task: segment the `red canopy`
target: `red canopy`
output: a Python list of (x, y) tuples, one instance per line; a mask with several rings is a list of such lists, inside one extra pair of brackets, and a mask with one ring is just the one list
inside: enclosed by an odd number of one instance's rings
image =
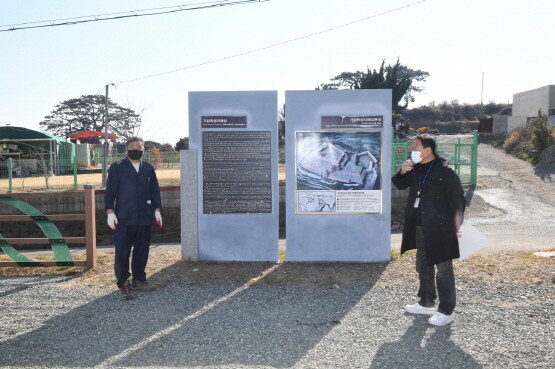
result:
[[(75, 133), (67, 137), (75, 139), (98, 138), (102, 138), (105, 137), (105, 134), (101, 132), (93, 131), (86, 131), (88, 132), (83, 132)], [(108, 134), (108, 138), (113, 139), (117, 139), (120, 138), (113, 134)]]

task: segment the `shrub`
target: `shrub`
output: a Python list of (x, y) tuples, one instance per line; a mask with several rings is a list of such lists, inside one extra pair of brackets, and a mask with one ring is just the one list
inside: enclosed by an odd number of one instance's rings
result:
[(490, 145), (497, 148), (502, 148), (505, 141), (507, 137), (508, 136), (504, 134), (502, 135), (497, 135), (479, 134), (478, 139), (479, 143), (489, 144)]
[(530, 142), (532, 137), (532, 130), (530, 125), (523, 127), (519, 127), (510, 132), (507, 137), (502, 147), (506, 152), (511, 153), (517, 149), (518, 149)]
[(534, 148), (539, 154), (553, 143), (552, 128), (548, 126), (547, 121), (547, 116), (543, 114), (539, 110), (538, 117), (532, 121), (532, 131), (533, 135), (531, 141)]
[[(547, 124), (547, 116), (542, 114), (540, 110), (537, 118), (530, 121), (526, 126), (516, 128), (507, 135), (502, 147), (506, 152), (520, 159), (536, 164), (539, 160), (542, 153), (553, 144), (555, 130)], [(496, 147), (496, 140), (503, 136), (499, 136), (491, 139), (489, 143)]]
[(535, 152), (530, 152), (522, 151), (518, 149), (514, 151), (513, 150), (512, 155), (519, 159), (529, 162), (533, 164), (537, 163), (537, 158), (535, 154)]
[(505, 141), (502, 147), (506, 152), (520, 159), (533, 163), (537, 163), (538, 151), (533, 148), (532, 142), (532, 124), (528, 124), (524, 127), (519, 127), (510, 132)]

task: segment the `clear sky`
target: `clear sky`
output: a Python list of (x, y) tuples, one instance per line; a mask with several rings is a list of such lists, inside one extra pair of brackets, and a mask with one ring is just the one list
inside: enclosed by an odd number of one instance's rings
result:
[[(461, 103), (480, 103), (482, 78), (484, 72), (483, 102), (507, 103), (515, 93), (555, 83), (555, 50), (553, 46), (555, 1), (549, 0), (288, 0), (271, 1), (168, 14), (45, 28), (0, 32), (0, 123), (39, 129), (39, 123), (60, 101), (88, 94), (104, 94), (104, 85), (111, 83), (110, 96), (117, 104), (139, 111), (144, 109), (142, 135), (146, 139), (175, 144), (180, 137), (188, 136), (187, 91), (277, 90), (282, 105), (285, 90), (310, 90), (341, 72), (378, 68), (383, 58), (392, 65), (399, 56), (402, 64), (429, 72), (430, 76), (424, 84), (425, 90), (410, 107), (457, 99)], [(0, 0), (0, 26), (33, 21), (51, 20), (195, 3), (207, 3), (209, 0), (94, 0), (28, 0), (14, 1)], [(192, 66), (297, 39), (301, 39), (241, 56), (196, 67)], [(183, 68), (184, 70), (130, 82), (125, 81)], [(330, 29), (330, 31), (300, 38)]]

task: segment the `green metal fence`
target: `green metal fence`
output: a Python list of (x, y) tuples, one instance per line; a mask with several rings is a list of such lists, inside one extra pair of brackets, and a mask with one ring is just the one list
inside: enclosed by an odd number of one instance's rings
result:
[[(26, 192), (30, 191), (82, 189), (85, 184), (95, 184), (98, 188), (102, 186), (102, 157), (95, 155), (89, 164), (77, 157), (73, 160), (58, 160), (54, 162), (47, 160), (34, 159), (20, 160), (9, 159), (5, 161), (0, 161), (0, 192)], [(464, 185), (473, 185), (477, 184), (478, 134), (475, 130), (471, 135), (436, 136), (438, 154), (448, 160), (451, 166), (459, 176)], [(146, 152), (144, 159), (156, 167), (159, 183), (163, 186), (179, 185), (180, 179), (180, 152), (161, 152), (155, 155)], [(392, 145), (392, 173), (398, 170), (402, 164), (409, 157), (413, 136), (406, 139), (394, 139)], [(112, 155), (107, 160), (108, 166), (113, 162), (124, 158), (126, 154)]]
[[(478, 147), (478, 131), (473, 131), (472, 135), (454, 135), (436, 136), (436, 150), (439, 155), (447, 160), (450, 166), (459, 176), (463, 185), (476, 185), (477, 181)], [(408, 159), (414, 137), (410, 137), (406, 139), (400, 139), (394, 138), (392, 146), (392, 173), (396, 172), (401, 166), (404, 161)]]
[[(102, 186), (102, 157), (97, 155), (87, 162), (76, 156), (73, 160), (59, 160), (51, 161), (47, 159), (24, 159), (20, 160), (8, 159), (0, 162), (0, 192), (20, 192), (54, 190), (72, 190), (82, 189), (85, 184), (95, 184), (98, 188)], [(143, 159), (149, 162), (155, 166), (160, 185), (166, 186), (179, 184), (180, 174), (180, 152), (174, 152), (161, 152), (155, 155), (146, 152)], [(108, 157), (107, 162), (108, 166), (112, 163), (125, 157), (125, 153)]]
[(391, 172), (392, 174), (399, 170), (402, 165), (402, 163), (408, 159), (410, 154), (410, 149), (412, 144), (412, 140), (406, 139), (400, 139), (394, 138), (392, 146), (392, 151)]

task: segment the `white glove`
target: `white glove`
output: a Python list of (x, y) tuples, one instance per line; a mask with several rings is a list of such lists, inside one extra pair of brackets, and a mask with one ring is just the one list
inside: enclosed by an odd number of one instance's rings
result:
[(115, 213), (109, 213), (107, 216), (107, 222), (109, 226), (112, 230), (115, 230), (117, 225), (118, 225), (118, 221), (116, 216)]
[(154, 213), (156, 222), (159, 228), (162, 228), (163, 224), (162, 217), (160, 211), (161, 210), (155, 210), (155, 212)]

